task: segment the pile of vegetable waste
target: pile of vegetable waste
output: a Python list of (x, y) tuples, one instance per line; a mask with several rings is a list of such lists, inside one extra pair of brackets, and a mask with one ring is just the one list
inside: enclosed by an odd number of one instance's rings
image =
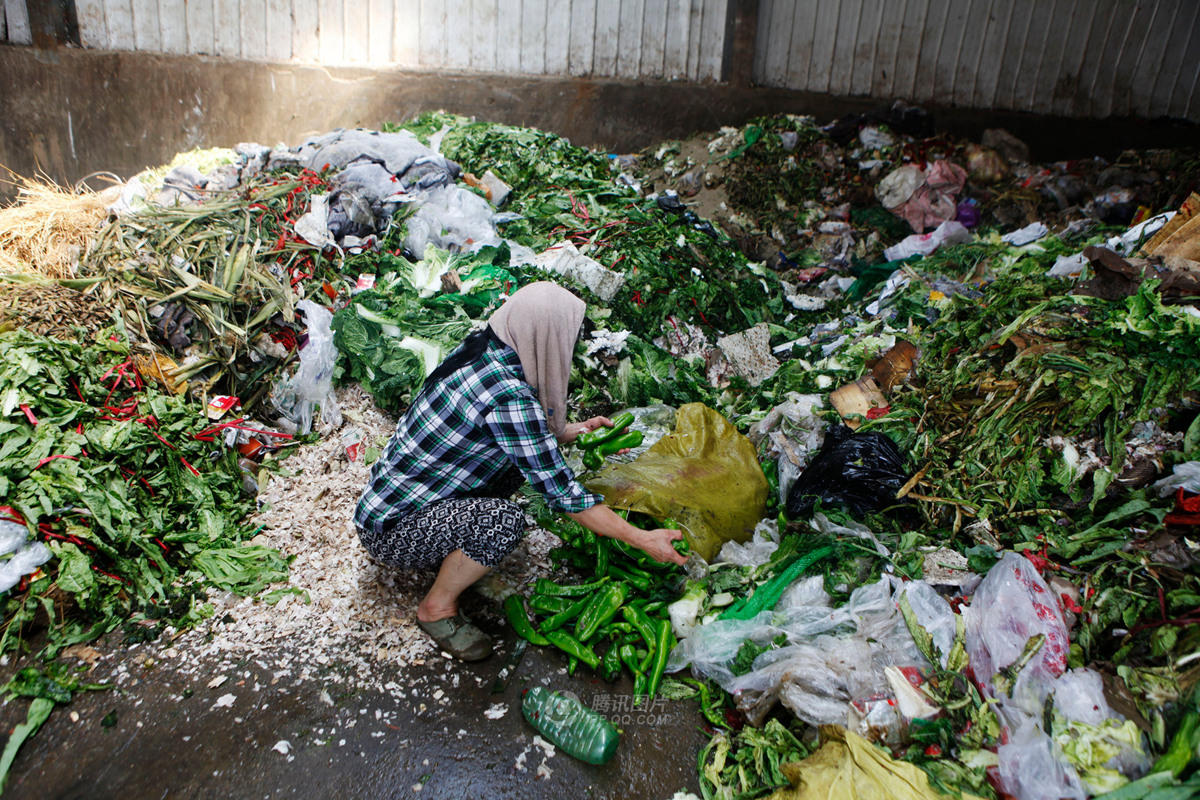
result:
[[(535, 645), (560, 650), (570, 671), (632, 682), (637, 697), (695, 698), (714, 737), (696, 762), (704, 797), (753, 798), (788, 789), (792, 767), (819, 753), (818, 726), (840, 724), (924, 771), (935, 791), (1033, 797), (1007, 770), (1016, 742), (1038, 755), (1072, 796), (1173, 797), (1195, 785), (1200, 594), (1193, 526), (1200, 486), (1187, 480), (1200, 456), (1198, 313), (1161, 261), (1139, 262), (1153, 215), (1183, 207), (1200, 174), (1194, 152), (1127, 153), (1116, 161), (1038, 165), (1002, 136), (988, 148), (872, 118), (821, 127), (809, 118), (777, 116), (631, 157), (589, 151), (547, 132), (430, 113), (384, 131), (438, 150), (454, 189), (470, 193), (489, 242), (454, 236), (461, 219), (448, 217), (420, 253), (408, 247), (435, 190), (410, 184), (404, 202), (345, 203), (355, 236), (311, 227), (337, 189), (338, 168), (302, 167), (291, 152), (246, 148), (202, 156), (224, 178), (119, 210), (94, 232), (74, 269), (6, 276), (8, 295), (65, 296), (91, 310), (85, 346), (35, 335), (15, 300), (1, 333), (4, 515), (51, 555), (6, 596), (4, 648), (39, 647), (46, 659), (123, 625), (127, 636), (149, 636), (203, 617), (207, 586), (275, 598), (286, 589), (286, 556), (248, 543), (252, 495), (234, 446), (278, 436), (272, 393), (303, 358), (310, 325), (296, 307), (310, 299), (332, 311), (332, 379), (364, 386), (381, 408), (401, 412), (432, 369), (511, 292), (532, 280), (558, 280), (587, 300), (589, 325), (570, 398), (572, 417), (698, 402), (717, 410), (755, 441), (771, 493), (767, 515), (750, 541), (730, 542), (711, 563), (667, 568), (527, 502), (538, 523), (561, 538), (560, 571), (508, 596), (504, 609), (515, 631)], [(970, 224), (957, 242), (888, 261), (883, 251), (915, 232), (876, 195), (893, 170), (957, 160), (969, 167), (954, 212)], [(834, 425), (891, 439), (904, 474), (804, 504), (789, 518), (790, 495)], [(1015, 652), (992, 664), (976, 593), (992, 591), (1004, 569), (1021, 578), (1003, 585), (1038, 601)], [(4, 766), (52, 707), (88, 686), (54, 664), (9, 683), (11, 694), (35, 698), (25, 730), (10, 740)], [(570, 450), (586, 478), (634, 440)], [(869, 408), (839, 412), (834, 392), (880, 376)], [(206, 419), (214, 395), (237, 396), (245, 414), (234, 427)], [(881, 378), (898, 343), (917, 354), (902, 375)], [(1127, 260), (1126, 282), (1113, 291), (1111, 257), (1085, 257), (1094, 246)], [(1067, 699), (1082, 696), (1108, 712), (1083, 719)], [(804, 685), (796, 676), (829, 674), (829, 686)], [(1036, 221), (1046, 230), (1007, 236)], [(672, 523), (630, 516), (645, 528)]]

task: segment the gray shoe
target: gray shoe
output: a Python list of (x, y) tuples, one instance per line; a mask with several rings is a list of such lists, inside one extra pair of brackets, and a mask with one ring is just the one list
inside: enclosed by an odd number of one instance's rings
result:
[(418, 621), (418, 626), (431, 637), (439, 647), (459, 659), (465, 661), (480, 661), (489, 657), (493, 651), (492, 639), (467, 619), (460, 611), (456, 616), (429, 622)]

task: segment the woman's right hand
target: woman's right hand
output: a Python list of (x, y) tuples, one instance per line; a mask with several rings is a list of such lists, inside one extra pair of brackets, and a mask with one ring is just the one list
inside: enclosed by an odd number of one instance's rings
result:
[(640, 535), (633, 539), (629, 543), (641, 549), (657, 561), (667, 563), (673, 563), (683, 566), (687, 561), (686, 557), (676, 551), (673, 546), (672, 542), (683, 538), (683, 531), (671, 529), (655, 529), (646, 531), (639, 531)]

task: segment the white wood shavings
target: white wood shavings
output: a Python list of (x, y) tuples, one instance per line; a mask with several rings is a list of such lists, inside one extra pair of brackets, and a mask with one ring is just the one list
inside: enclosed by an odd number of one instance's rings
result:
[(291, 749), (291, 743), (287, 740), (278, 740), (271, 749), (283, 755), (288, 755)]
[[(263, 689), (282, 694), (311, 682), (321, 682), (319, 701), (330, 705), (342, 690), (373, 689), (404, 697), (394, 670), (380, 670), (381, 661), (394, 668), (419, 667), (437, 658), (437, 649), (416, 624), (416, 608), (434, 578), (434, 571), (400, 571), (372, 563), (361, 545), (351, 518), (370, 469), (363, 459), (348, 461), (338, 431), (331, 431), (315, 444), (296, 446), (283, 464), (285, 475), (273, 474), (260, 486), (259, 513), (249, 522), (264, 526), (253, 542), (276, 548), (291, 558), (289, 587), (308, 594), (284, 594), (274, 605), (216, 590), (209, 591), (214, 613), (208, 621), (161, 644), (170, 648), (176, 668), (204, 662), (210, 689), (224, 684), (222, 672), (240, 673), (249, 660), (262, 669)], [(560, 542), (544, 530), (533, 529), (492, 574), (488, 594), (499, 598), (553, 571), (548, 552)], [(338, 390), (338, 399), (347, 425), (357, 428), (366, 447), (380, 450), (395, 429), (395, 420), (381, 412), (358, 386)]]
[(502, 718), (508, 713), (508, 706), (503, 703), (495, 703), (488, 708), (484, 713), (484, 716), (488, 719), (493, 720)]
[(218, 698), (212, 707), (213, 709), (233, 707), (232, 706), (236, 699), (235, 694), (227, 693)]

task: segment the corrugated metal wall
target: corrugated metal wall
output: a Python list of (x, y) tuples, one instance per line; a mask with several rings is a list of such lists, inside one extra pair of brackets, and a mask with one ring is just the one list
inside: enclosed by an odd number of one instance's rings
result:
[[(1087, 117), (1164, 115), (1200, 121), (1200, 0), (757, 0), (758, 27), (753, 53), (753, 79), (758, 85), (888, 100)], [(88, 48), (207, 55), (263, 61), (362, 65), (495, 73), (714, 81), (729, 76), (734, 7), (740, 0), (75, 0), (81, 44)], [(0, 41), (28, 44), (31, 40), (27, 0), (0, 0)]]
[(90, 48), (213, 55), (254, 60), (383, 66), (510, 73), (697, 80), (721, 80), (730, 9), (729, 0), (76, 0), (81, 43)]
[(0, 42), (5, 42), (27, 45), (32, 43), (32, 34), (25, 0), (1, 0), (0, 5)]
[(836, 94), (908, 99), (912, 102), (1095, 117), (1133, 115), (1145, 117), (1172, 116), (1200, 120), (1200, 0), (805, 0), (760, 0), (754, 71), (755, 81), (761, 85)]

